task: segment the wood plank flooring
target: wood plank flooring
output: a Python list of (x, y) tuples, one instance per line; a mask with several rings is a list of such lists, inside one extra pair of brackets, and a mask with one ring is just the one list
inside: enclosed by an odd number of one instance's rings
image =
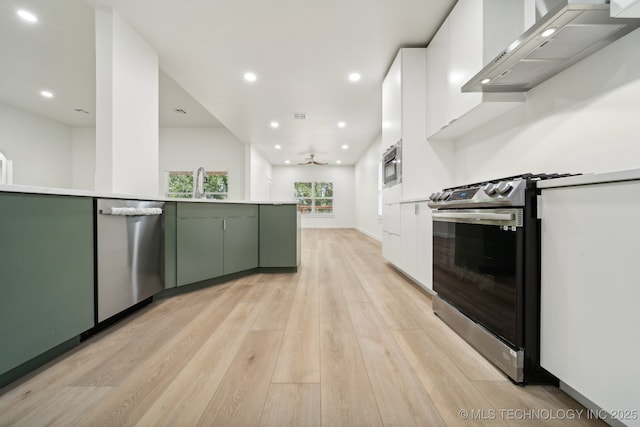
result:
[(588, 418), (580, 405), (557, 388), (546, 386), (516, 386), (431, 313), (431, 298), (383, 261), (379, 244), (355, 230), (303, 230), (303, 263), (297, 274), (259, 274), (154, 302), (31, 374), (0, 390), (0, 426), (350, 426), (437, 426), (504, 425), (529, 426), (589, 426), (604, 425), (601, 421)]

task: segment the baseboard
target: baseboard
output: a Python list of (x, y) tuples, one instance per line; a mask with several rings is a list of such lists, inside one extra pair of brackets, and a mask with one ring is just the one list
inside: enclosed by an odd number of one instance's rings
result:
[(381, 236), (375, 235), (375, 234), (365, 230), (358, 227), (356, 227), (356, 230), (361, 233), (379, 242), (381, 242)]
[(72, 338), (67, 341), (56, 346), (35, 357), (8, 371), (0, 374), (0, 389), (14, 382), (20, 383), (19, 380), (27, 380), (27, 375), (35, 371), (56, 358), (62, 355), (76, 346), (80, 343), (80, 335)]

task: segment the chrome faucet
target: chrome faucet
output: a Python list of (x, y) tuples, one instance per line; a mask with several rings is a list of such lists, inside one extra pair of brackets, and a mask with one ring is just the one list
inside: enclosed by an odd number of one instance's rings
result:
[(194, 198), (205, 198), (204, 182), (205, 180), (205, 171), (204, 167), (199, 167), (196, 173), (196, 176), (194, 190)]

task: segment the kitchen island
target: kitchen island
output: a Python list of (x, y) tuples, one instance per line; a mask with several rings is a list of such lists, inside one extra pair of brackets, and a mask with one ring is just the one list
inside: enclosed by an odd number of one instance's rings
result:
[(0, 387), (16, 379), (71, 348), (101, 326), (97, 320), (96, 243), (98, 239), (107, 240), (116, 236), (98, 235), (96, 227), (96, 199), (159, 201), (164, 202), (162, 211), (163, 277), (165, 290), (152, 298), (159, 298), (223, 282), (239, 275), (275, 271), (296, 271), (300, 261), (300, 219), (295, 202), (266, 202), (186, 199), (110, 194), (74, 190), (8, 185), (0, 185), (0, 264), (2, 297), (0, 301), (0, 340), (4, 349), (0, 354)]

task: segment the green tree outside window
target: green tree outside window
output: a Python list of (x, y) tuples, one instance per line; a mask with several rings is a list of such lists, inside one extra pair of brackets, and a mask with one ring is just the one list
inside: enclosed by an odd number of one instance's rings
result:
[(294, 195), (298, 202), (298, 209), (303, 214), (333, 214), (333, 183), (327, 182), (294, 182)]

